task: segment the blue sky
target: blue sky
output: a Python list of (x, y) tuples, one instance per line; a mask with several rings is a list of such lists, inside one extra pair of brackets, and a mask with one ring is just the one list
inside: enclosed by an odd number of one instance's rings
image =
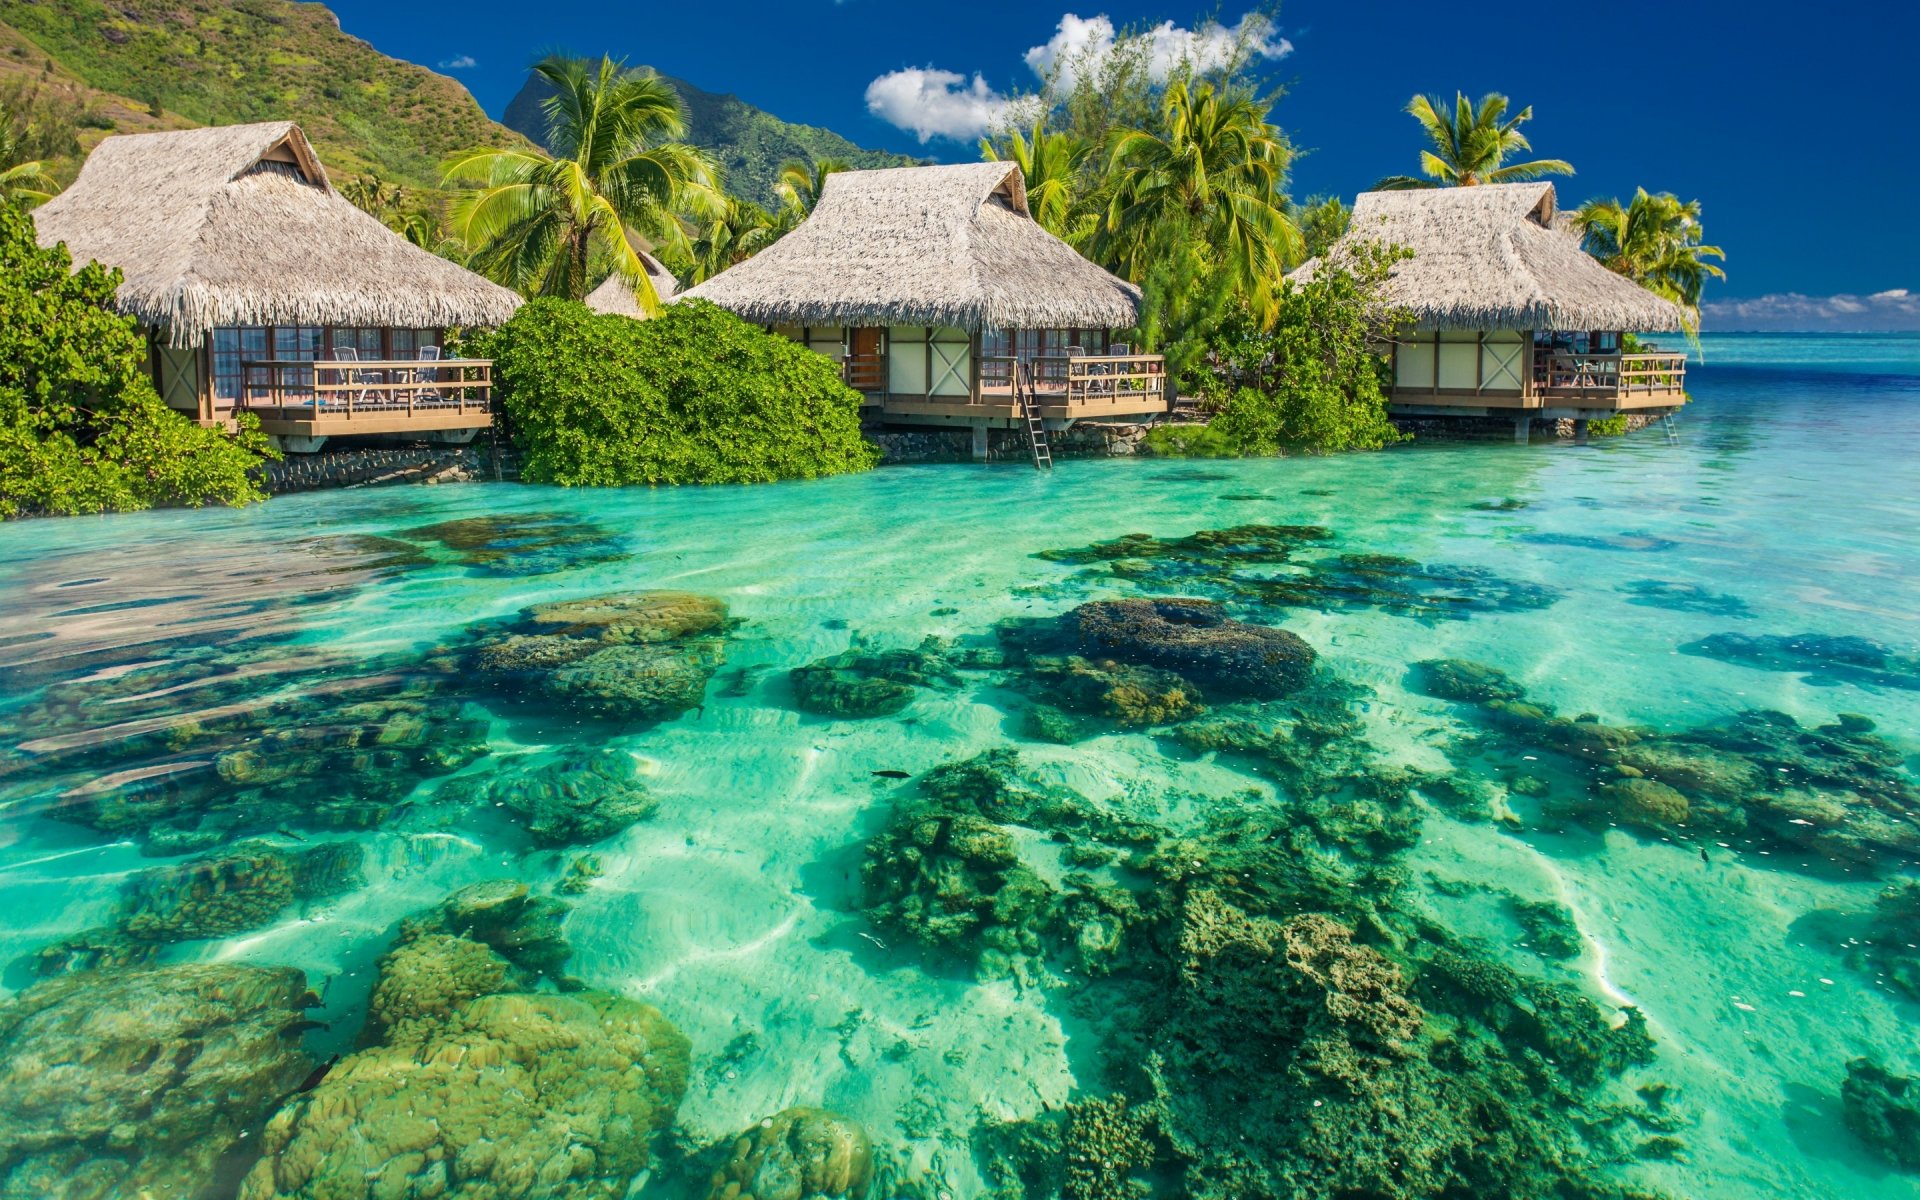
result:
[[(1710, 296), (1792, 306), (1790, 292), (1837, 312), (1913, 312), (1920, 292), (1920, 243), (1910, 210), (1920, 181), (1920, 140), (1905, 95), (1920, 34), (1920, 7), (1903, 0), (1801, 4), (1619, 0), (1590, 18), (1580, 6), (1478, 6), (1348, 0), (1295, 0), (1281, 9), (1271, 77), (1288, 89), (1273, 116), (1306, 153), (1294, 168), (1294, 194), (1354, 193), (1384, 174), (1415, 170), (1420, 133), (1401, 109), (1413, 92), (1501, 91), (1536, 110), (1528, 131), (1539, 154), (1572, 160), (1580, 174), (1559, 184), (1564, 203), (1648, 187), (1702, 200), (1710, 239), (1727, 248), (1729, 280)], [(1232, 24), (1245, 9), (1066, 0), (1056, 7), (991, 0), (920, 6), (873, 0), (788, 0), (784, 3), (614, 4), (602, 1), (332, 0), (345, 28), (386, 52), (447, 70), (497, 115), (542, 49), (605, 52), (650, 64), (711, 91), (730, 91), (787, 119), (827, 126), (861, 143), (954, 160), (974, 157), (971, 143), (899, 128), (959, 130), (998, 94), (1035, 84), (1028, 53), (1058, 38), (1098, 37), (1101, 15), (1118, 24), (1172, 22), (1176, 34), (1210, 11)], [(870, 111), (869, 93), (896, 123)]]

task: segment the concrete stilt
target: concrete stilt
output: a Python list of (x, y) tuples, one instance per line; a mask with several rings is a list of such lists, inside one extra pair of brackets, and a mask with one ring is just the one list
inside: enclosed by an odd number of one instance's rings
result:
[(1514, 439), (1517, 444), (1528, 444), (1530, 439), (1531, 417), (1527, 416), (1519, 416), (1514, 419)]
[(974, 461), (983, 462), (988, 461), (989, 443), (989, 429), (984, 425), (974, 425), (972, 429), (972, 457)]
[(1589, 423), (1587, 419), (1576, 418), (1574, 424), (1574, 440), (1577, 445), (1587, 445), (1589, 438)]

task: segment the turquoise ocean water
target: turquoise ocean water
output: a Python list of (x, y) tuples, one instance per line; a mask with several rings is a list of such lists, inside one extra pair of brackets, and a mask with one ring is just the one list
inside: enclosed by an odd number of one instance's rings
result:
[[(1255, 809), (1283, 828), (1316, 822), (1314, 848), (1357, 892), (1327, 906), (1357, 939), (1396, 963), (1430, 1040), (1452, 1021), (1518, 1051), (1534, 1017), (1464, 1016), (1434, 946), (1552, 986), (1621, 1024), (1632, 1009), (1654, 1046), (1572, 1083), (1563, 1045), (1535, 1085), (1572, 1087), (1612, 1133), (1576, 1174), (1669, 1197), (1920, 1196), (1920, 1175), (1900, 1171), (1847, 1126), (1848, 1063), (1865, 1055), (1896, 1074), (1920, 1075), (1920, 959), (1880, 896), (1916, 875), (1920, 789), (1920, 336), (1715, 336), (1692, 375), (1695, 398), (1671, 440), (1657, 429), (1591, 446), (1474, 444), (1399, 447), (1387, 454), (1245, 462), (1065, 461), (1050, 477), (1016, 465), (880, 469), (859, 477), (741, 489), (568, 492), (502, 484), (314, 493), (239, 511), (169, 512), (0, 526), (0, 1195), (700, 1195), (740, 1132), (793, 1105), (826, 1107), (862, 1127), (886, 1195), (1100, 1195), (1102, 1186), (995, 1160), (1008, 1128), (1092, 1128), (1073, 1106), (1118, 1092), (1149, 1108), (1155, 1053), (1177, 1065), (1202, 1026), (1175, 1004), (1157, 1023), (1184, 1046), (1160, 1046), (1127, 1007), (1191, 979), (1195, 889), (1182, 917), (1114, 917), (1127, 950), (1118, 959), (1088, 950), (1089, 925), (1050, 915), (1010, 941), (991, 915), (969, 932), (930, 936), (911, 914), (956, 903), (1007, 864), (903, 882), (882, 852), (912, 838), (888, 823), (927, 797), (926, 773), (991, 750), (1017, 750), (1021, 786), (1072, 795), (1134, 839), (988, 813), (1027, 876), (1072, 893), (1076, 865), (1148, 910), (1186, 883), (1168, 882), (1168, 847), (1224, 812)], [(566, 965), (519, 990), (567, 987), (654, 1005), (688, 1039), (689, 1067), (670, 1124), (660, 1116), (651, 1154), (607, 1166), (605, 1121), (574, 1121), (562, 1142), (600, 1147), (601, 1166), (552, 1168), (515, 1190), (433, 1191), (459, 1172), (383, 1133), (327, 1134), (307, 1065), (352, 1062), (379, 1032), (364, 1029), (371, 988), (401, 921), (485, 880), (513, 879), (567, 904)], [(1094, 710), (1068, 734), (1030, 715), (1047, 682), (997, 656), (996, 625), (1056, 617), (1088, 601), (1184, 593), (1297, 633), (1352, 724), (1319, 754), (1363, 752), (1397, 833), (1374, 838), (1321, 817), (1293, 821), (1302, 764)], [(533, 605), (646, 590), (696, 593), (725, 603), (725, 630), (698, 630), (707, 682), (698, 706), (657, 719), (583, 712), (556, 695), (489, 687), (473, 650)], [(143, 1011), (114, 1012), (126, 973), (189, 963), (295, 968), (319, 1002), (281, 1039), (281, 1082), (252, 1089), (188, 1064), (211, 1052), (205, 1032), (152, 1034), (154, 1061), (183, 1063), (166, 1106), (125, 1096), (77, 1047), (104, 1038), (19, 1021), (43, 977), (100, 981), (66, 999), (139, 1044)], [(1634, 820), (1608, 798), (1628, 779), (1678, 779), (1565, 748), (1570, 716), (1643, 742), (1724, 726), (1742, 713), (1785, 714), (1804, 733), (1850, 714), (1845, 768), (1817, 776), (1722, 736), (1712, 744), (1747, 775), (1731, 796), (1695, 788), (1691, 812)], [(632, 822), (539, 836), (493, 779), (585, 751), (616, 750), (627, 782), (657, 802)], [(864, 719), (803, 712), (788, 670), (853, 648), (929, 651), (905, 708)], [(1136, 1181), (1156, 1195), (1200, 1194), (1193, 1113), (1251, 1104), (1296, 1113), (1304, 1129), (1321, 1102), (1299, 1069), (1246, 1086), (1266, 1097), (1187, 1106), (1186, 1126), (1144, 1133)], [(1466, 659), (1504, 672), (1533, 706), (1519, 717), (1431, 695), (1414, 663)], [(1221, 561), (1165, 542), (1245, 525), (1319, 528), (1294, 537), (1289, 562)], [(317, 886), (277, 865), (319, 844), (358, 846), (359, 872)], [(1040, 556), (1136, 533), (1163, 539), (1118, 569)], [(259, 1145), (288, 1158), (343, 1136), (314, 1179), (252, 1168)], [(1247, 1055), (1297, 1053), (1283, 1004), (1246, 1031)], [(180, 864), (213, 862), (243, 839), (269, 863), (177, 882)], [(1246, 879), (1223, 874), (1221, 893), (1261, 920), (1287, 922), (1302, 904), (1256, 914)], [(1313, 584), (1285, 603), (1248, 597), (1304, 563)], [(291, 1145), (262, 1122), (282, 1106), (310, 1105)], [(413, 1190), (359, 1191), (348, 1179), (411, 1178)], [(1258, 720), (1261, 698), (1204, 702)], [(1171, 1075), (1175, 1092), (1238, 1069)], [(1786, 799), (1748, 814), (1741, 787)], [(122, 1106), (108, 1129), (71, 1115)], [(1523, 913), (1552, 913), (1558, 948)]]

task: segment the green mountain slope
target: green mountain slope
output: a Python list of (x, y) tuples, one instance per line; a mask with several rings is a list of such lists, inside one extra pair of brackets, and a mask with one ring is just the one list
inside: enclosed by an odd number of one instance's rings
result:
[(70, 0), (0, 0), (0, 41), (17, 69), (31, 63), (36, 50), (55, 65), (53, 73), (77, 80), (99, 97), (100, 124), (114, 130), (288, 119), (301, 124), (338, 180), (368, 170), (417, 189), (436, 186), (440, 161), (460, 148), (524, 144), (518, 135), (494, 123), (459, 82), (386, 55), (341, 30), (336, 16), (321, 4), (270, 0)]
[[(913, 165), (921, 160), (889, 152), (864, 149), (831, 130), (787, 122), (730, 94), (711, 93), (664, 73), (661, 77), (679, 93), (688, 110), (688, 141), (713, 152), (724, 168), (726, 184), (732, 193), (768, 206), (775, 203), (774, 188), (780, 166), (790, 159), (839, 158), (860, 169)], [(539, 76), (531, 76), (501, 117), (504, 125), (539, 143), (545, 140), (545, 119), (541, 104), (551, 93), (551, 85)]]

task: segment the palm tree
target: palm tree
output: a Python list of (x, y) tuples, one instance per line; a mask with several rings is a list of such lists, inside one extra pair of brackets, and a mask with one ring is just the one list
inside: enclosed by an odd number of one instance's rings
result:
[(1415, 96), (1405, 110), (1420, 123), (1434, 148), (1421, 153), (1421, 168), (1426, 177), (1392, 176), (1375, 185), (1381, 191), (1527, 181), (1547, 175), (1572, 175), (1575, 169), (1564, 160), (1551, 159), (1505, 164), (1507, 156), (1532, 150), (1529, 141), (1518, 127), (1533, 118), (1530, 105), (1507, 117), (1509, 98), (1494, 92), (1482, 97), (1477, 105), (1458, 92), (1452, 115), (1447, 114), (1441, 97)]
[(1723, 249), (1702, 243), (1701, 207), (1698, 201), (1682, 201), (1670, 193), (1650, 194), (1642, 187), (1625, 207), (1617, 199), (1591, 200), (1574, 212), (1573, 225), (1581, 234), (1583, 246), (1603, 265), (1683, 307), (1689, 319), (1688, 333), (1697, 332), (1699, 303), (1706, 278), (1725, 278), (1724, 270), (1707, 259), (1725, 260)]
[(724, 207), (703, 225), (691, 245), (692, 270), (690, 282), (697, 284), (751, 257), (778, 239), (782, 232), (774, 216), (758, 205), (738, 198), (729, 198)]
[(851, 164), (834, 156), (810, 160), (790, 160), (781, 166), (774, 189), (784, 208), (790, 210), (797, 219), (793, 223), (810, 215), (817, 206), (823, 192), (827, 176), (852, 169)]
[(1004, 155), (989, 138), (979, 143), (984, 161), (1013, 161), (1024, 175), (1028, 208), (1038, 223), (1057, 236), (1072, 239), (1077, 193), (1083, 180), (1083, 168), (1095, 149), (1091, 143), (1069, 132), (1048, 132), (1043, 116), (1035, 122), (1029, 137), (1017, 129), (1009, 131)]
[(654, 73), (633, 71), (603, 56), (596, 68), (585, 61), (554, 56), (534, 68), (556, 91), (545, 103), (552, 154), (536, 149), (477, 149), (455, 157), (444, 168), (446, 179), (481, 185), (453, 206), (453, 229), (474, 251), (471, 265), (497, 280), (528, 293), (583, 299), (594, 280), (594, 267), (605, 262), (632, 284), (643, 311), (656, 312), (660, 305), (635, 243), (635, 230), (657, 247), (685, 246), (685, 233), (677, 217), (715, 213), (725, 204), (713, 163), (704, 153), (674, 140), (684, 135), (685, 119), (679, 96)]
[(0, 120), (0, 202), (17, 203), (30, 207), (48, 200), (60, 189), (42, 161), (25, 158), (27, 151), (11, 120)]
[(1290, 218), (1282, 189), (1291, 151), (1279, 131), (1267, 122), (1264, 108), (1247, 95), (1223, 95), (1207, 83), (1194, 86), (1183, 80), (1169, 85), (1162, 102), (1161, 124), (1165, 133), (1133, 129), (1114, 136), (1108, 160), (1115, 187), (1095, 248), (1123, 275), (1138, 283), (1168, 238), (1201, 236), (1218, 257), (1218, 263), (1247, 295), (1263, 320), (1271, 315), (1271, 302), (1287, 263), (1301, 258), (1302, 236)]

